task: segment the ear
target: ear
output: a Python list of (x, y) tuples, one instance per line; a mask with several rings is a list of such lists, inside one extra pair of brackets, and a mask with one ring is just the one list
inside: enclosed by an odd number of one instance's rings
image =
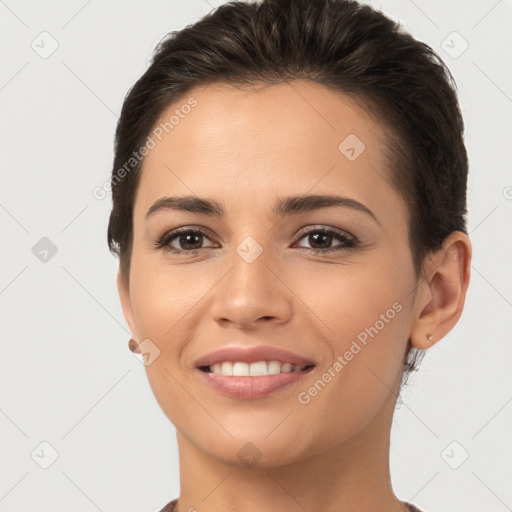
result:
[[(451, 233), (444, 241), (441, 249), (429, 257), (424, 264), (423, 276), (417, 286), (413, 324), (411, 330), (411, 344), (420, 350), (429, 348), (446, 335), (455, 325), (459, 319), (463, 309), (470, 276), (472, 249), (470, 240), (466, 234), (458, 231)], [(433, 337), (430, 341), (429, 336)]]
[(136, 339), (137, 334), (135, 326), (133, 311), (129, 291), (129, 287), (122, 275), (121, 271), (118, 271), (117, 278), (117, 286), (119, 295), (124, 317), (131, 331), (133, 337)]

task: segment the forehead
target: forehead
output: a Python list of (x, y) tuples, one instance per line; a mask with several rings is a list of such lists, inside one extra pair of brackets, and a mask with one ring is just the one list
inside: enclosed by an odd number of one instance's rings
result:
[[(144, 159), (136, 207), (149, 207), (150, 203), (166, 193), (206, 196), (233, 203), (235, 194), (244, 204), (266, 195), (270, 198), (276, 195), (331, 192), (335, 189), (358, 200), (374, 203), (377, 209), (389, 207), (383, 199), (386, 194), (392, 199), (394, 191), (390, 185), (389, 166), (385, 156), (386, 131), (373, 117), (348, 96), (308, 81), (295, 81), (266, 87), (240, 89), (228, 84), (212, 84), (194, 88), (163, 111), (151, 134), (155, 144)], [(401, 201), (395, 193), (394, 201)]]
[[(214, 149), (217, 154), (227, 149), (232, 153), (232, 147), (243, 143), (239, 150), (260, 150), (263, 145), (276, 156), (282, 153), (296, 152), (300, 149), (302, 154), (320, 144), (319, 149), (328, 150), (337, 156), (339, 150), (338, 145), (346, 136), (351, 134), (365, 140), (367, 149), (377, 149), (376, 144), (380, 133), (375, 120), (349, 96), (308, 81), (298, 80), (291, 83), (240, 88), (227, 84), (213, 84), (197, 87), (165, 109), (156, 124), (156, 129), (164, 130), (162, 137), (171, 146), (178, 146), (184, 150), (193, 149), (200, 153)], [(152, 160), (161, 156), (156, 150), (147, 160)], [(193, 100), (195, 107), (187, 107)], [(309, 143), (305, 146), (300, 146), (305, 142)], [(309, 151), (313, 156), (315, 151)]]

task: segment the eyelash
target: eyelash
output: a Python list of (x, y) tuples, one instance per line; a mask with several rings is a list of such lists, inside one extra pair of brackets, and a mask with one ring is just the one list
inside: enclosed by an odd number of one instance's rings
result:
[[(336, 251), (343, 251), (352, 249), (358, 246), (358, 240), (351, 236), (347, 236), (344, 232), (328, 228), (315, 228), (300, 234), (298, 241), (302, 240), (305, 236), (313, 234), (320, 233), (327, 235), (332, 235), (344, 244), (343, 245), (327, 249), (310, 249), (302, 247), (302, 249), (306, 249), (314, 254), (321, 254), (330, 253)], [(161, 249), (166, 253), (171, 253), (177, 255), (184, 253), (191, 255), (197, 255), (202, 249), (193, 249), (189, 250), (173, 248), (168, 244), (180, 235), (185, 234), (200, 234), (208, 238), (210, 237), (206, 232), (198, 228), (193, 229), (187, 228), (181, 228), (166, 233), (154, 244), (157, 249)]]

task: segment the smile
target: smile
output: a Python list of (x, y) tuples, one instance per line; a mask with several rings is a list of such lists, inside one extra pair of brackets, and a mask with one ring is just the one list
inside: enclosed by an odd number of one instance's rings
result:
[(218, 363), (211, 367), (202, 367), (198, 369), (199, 376), (211, 388), (222, 395), (237, 399), (257, 399), (265, 397), (298, 382), (304, 378), (314, 369), (316, 365), (310, 365), (303, 367), (277, 361), (262, 361), (249, 364), (241, 362), (228, 362)]
[(201, 380), (218, 393), (232, 398), (243, 399), (255, 399), (262, 398), (297, 382), (301, 380), (315, 368), (316, 364), (314, 360), (274, 346), (261, 345), (249, 347), (240, 345), (228, 345), (200, 358), (195, 361), (196, 373)]

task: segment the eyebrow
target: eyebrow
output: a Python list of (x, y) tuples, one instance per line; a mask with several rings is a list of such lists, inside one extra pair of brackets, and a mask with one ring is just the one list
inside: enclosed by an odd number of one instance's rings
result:
[[(368, 215), (376, 222), (380, 224), (373, 212), (365, 205), (353, 199), (336, 195), (300, 195), (277, 199), (278, 200), (273, 209), (274, 215), (279, 216), (296, 214), (307, 211), (311, 211), (333, 206), (349, 208), (362, 212)], [(202, 214), (214, 217), (222, 217), (226, 214), (221, 204), (213, 200), (204, 199), (196, 196), (182, 196), (180, 197), (163, 197), (158, 199), (149, 209), (146, 215), (146, 219), (158, 212), (164, 210), (176, 210)]]

